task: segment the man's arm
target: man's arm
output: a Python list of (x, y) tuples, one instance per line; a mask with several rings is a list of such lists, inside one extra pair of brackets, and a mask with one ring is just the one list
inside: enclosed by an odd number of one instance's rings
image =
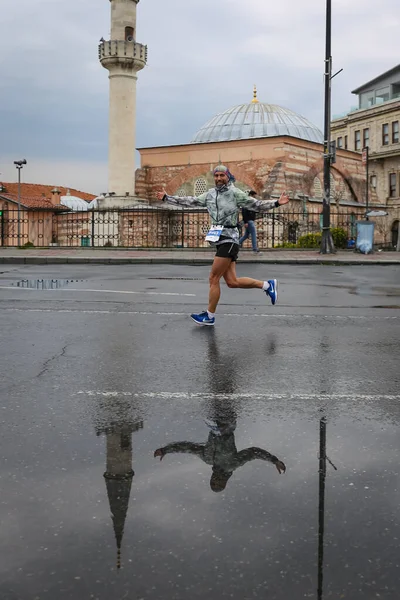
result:
[(238, 206), (257, 212), (266, 212), (270, 210), (278, 207), (282, 205), (287, 204), (290, 200), (286, 192), (283, 192), (278, 200), (274, 201), (270, 200), (258, 200), (248, 195), (240, 190), (237, 190), (235, 194), (236, 201)]
[(162, 460), (166, 454), (173, 453), (187, 453), (195, 455), (203, 459), (204, 451), (204, 444), (199, 444), (188, 442), (175, 442), (158, 449), (154, 453), (155, 458), (156, 457), (160, 456), (160, 460)]
[(164, 201), (170, 204), (176, 205), (189, 206), (205, 206), (208, 192), (196, 197), (197, 196), (186, 196), (182, 197), (178, 196), (172, 196), (168, 195), (164, 188), (161, 192), (157, 192), (157, 199)]
[(236, 460), (238, 466), (242, 466), (248, 462), (252, 460), (259, 459), (273, 463), (280, 474), (285, 472), (286, 468), (285, 464), (276, 457), (265, 450), (256, 447), (252, 447), (241, 451), (237, 453)]

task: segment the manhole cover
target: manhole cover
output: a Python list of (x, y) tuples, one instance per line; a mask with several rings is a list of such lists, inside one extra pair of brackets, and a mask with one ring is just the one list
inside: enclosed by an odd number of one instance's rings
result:
[(71, 283), (79, 282), (78, 280), (56, 279), (38, 279), (34, 280), (23, 280), (19, 281), (14, 284), (16, 287), (42, 290), (55, 289), (59, 289)]

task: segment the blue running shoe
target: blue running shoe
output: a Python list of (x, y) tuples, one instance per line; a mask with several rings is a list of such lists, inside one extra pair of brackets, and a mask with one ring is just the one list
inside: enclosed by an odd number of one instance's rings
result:
[(210, 319), (207, 311), (205, 311), (199, 314), (191, 314), (190, 316), (195, 323), (202, 326), (204, 325), (209, 326), (214, 326), (215, 322), (215, 318), (214, 317)]
[(272, 305), (275, 305), (277, 301), (278, 295), (278, 283), (276, 279), (272, 279), (274, 280), (268, 280), (269, 285), (270, 284), (268, 289), (266, 290), (266, 294), (270, 297)]

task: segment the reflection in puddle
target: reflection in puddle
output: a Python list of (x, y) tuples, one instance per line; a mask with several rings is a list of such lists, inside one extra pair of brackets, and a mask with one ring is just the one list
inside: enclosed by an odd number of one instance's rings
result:
[(121, 550), (126, 518), (128, 512), (132, 481), (134, 474), (132, 467), (132, 437), (133, 433), (143, 428), (143, 421), (139, 421), (135, 423), (113, 426), (97, 429), (97, 435), (106, 434), (106, 471), (104, 475), (109, 503), (112, 517), (113, 525), (117, 548), (117, 569), (121, 569)]
[(14, 285), (17, 287), (42, 290), (59, 289), (64, 287), (70, 283), (78, 282), (78, 280), (69, 279), (38, 279), (34, 280), (23, 280), (19, 281)]

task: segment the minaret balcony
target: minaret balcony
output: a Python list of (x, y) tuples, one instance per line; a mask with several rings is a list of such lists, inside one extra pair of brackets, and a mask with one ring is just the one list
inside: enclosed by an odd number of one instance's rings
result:
[(132, 41), (118, 40), (111, 40), (109, 41), (102, 41), (99, 45), (98, 51), (99, 55), (99, 59), (103, 67), (107, 69), (117, 64), (129, 66), (135, 70), (139, 71), (145, 67), (147, 62), (147, 46)]

